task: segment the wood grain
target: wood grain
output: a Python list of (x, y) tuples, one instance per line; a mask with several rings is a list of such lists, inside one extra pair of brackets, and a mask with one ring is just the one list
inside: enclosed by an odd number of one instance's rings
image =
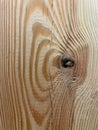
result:
[[(0, 130), (98, 130), (98, 36), (97, 32), (98, 24), (98, 0), (0, 0)], [(61, 64), (62, 58), (68, 58), (74, 60), (75, 64), (72, 68), (64, 68)]]

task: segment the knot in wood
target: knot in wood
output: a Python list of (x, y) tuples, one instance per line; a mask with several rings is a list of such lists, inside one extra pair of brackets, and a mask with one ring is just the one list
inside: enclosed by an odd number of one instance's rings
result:
[(69, 58), (63, 58), (62, 57), (61, 62), (62, 67), (67, 68), (71, 68), (75, 66), (75, 61), (73, 59)]

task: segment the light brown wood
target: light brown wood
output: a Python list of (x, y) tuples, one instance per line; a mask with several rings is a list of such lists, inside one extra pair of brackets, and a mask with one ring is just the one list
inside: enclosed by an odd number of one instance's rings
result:
[[(0, 130), (98, 130), (98, 33), (98, 0), (0, 0)], [(63, 68), (61, 60), (67, 58), (72, 59), (75, 63), (73, 67)]]

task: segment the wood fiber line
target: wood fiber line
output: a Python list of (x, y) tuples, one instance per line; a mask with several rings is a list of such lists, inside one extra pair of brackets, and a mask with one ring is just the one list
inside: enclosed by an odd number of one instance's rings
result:
[[(98, 21), (98, 0), (30, 0), (0, 0), (0, 73), (0, 130), (98, 130), (98, 78), (97, 74), (98, 68), (98, 38), (97, 33)], [(67, 59), (73, 61), (73, 66), (63, 67), (62, 62)]]

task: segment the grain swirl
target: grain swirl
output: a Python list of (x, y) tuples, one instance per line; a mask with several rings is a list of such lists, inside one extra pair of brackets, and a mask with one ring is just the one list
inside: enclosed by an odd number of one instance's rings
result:
[[(98, 41), (97, 31), (98, 23), (98, 0), (31, 0), (0, 0), (0, 44), (0, 72), (1, 70), (0, 79), (0, 130), (98, 130), (98, 82), (97, 84), (98, 78), (97, 74), (98, 66)], [(71, 67), (64, 67), (61, 62), (63, 58), (73, 60), (75, 64)]]

